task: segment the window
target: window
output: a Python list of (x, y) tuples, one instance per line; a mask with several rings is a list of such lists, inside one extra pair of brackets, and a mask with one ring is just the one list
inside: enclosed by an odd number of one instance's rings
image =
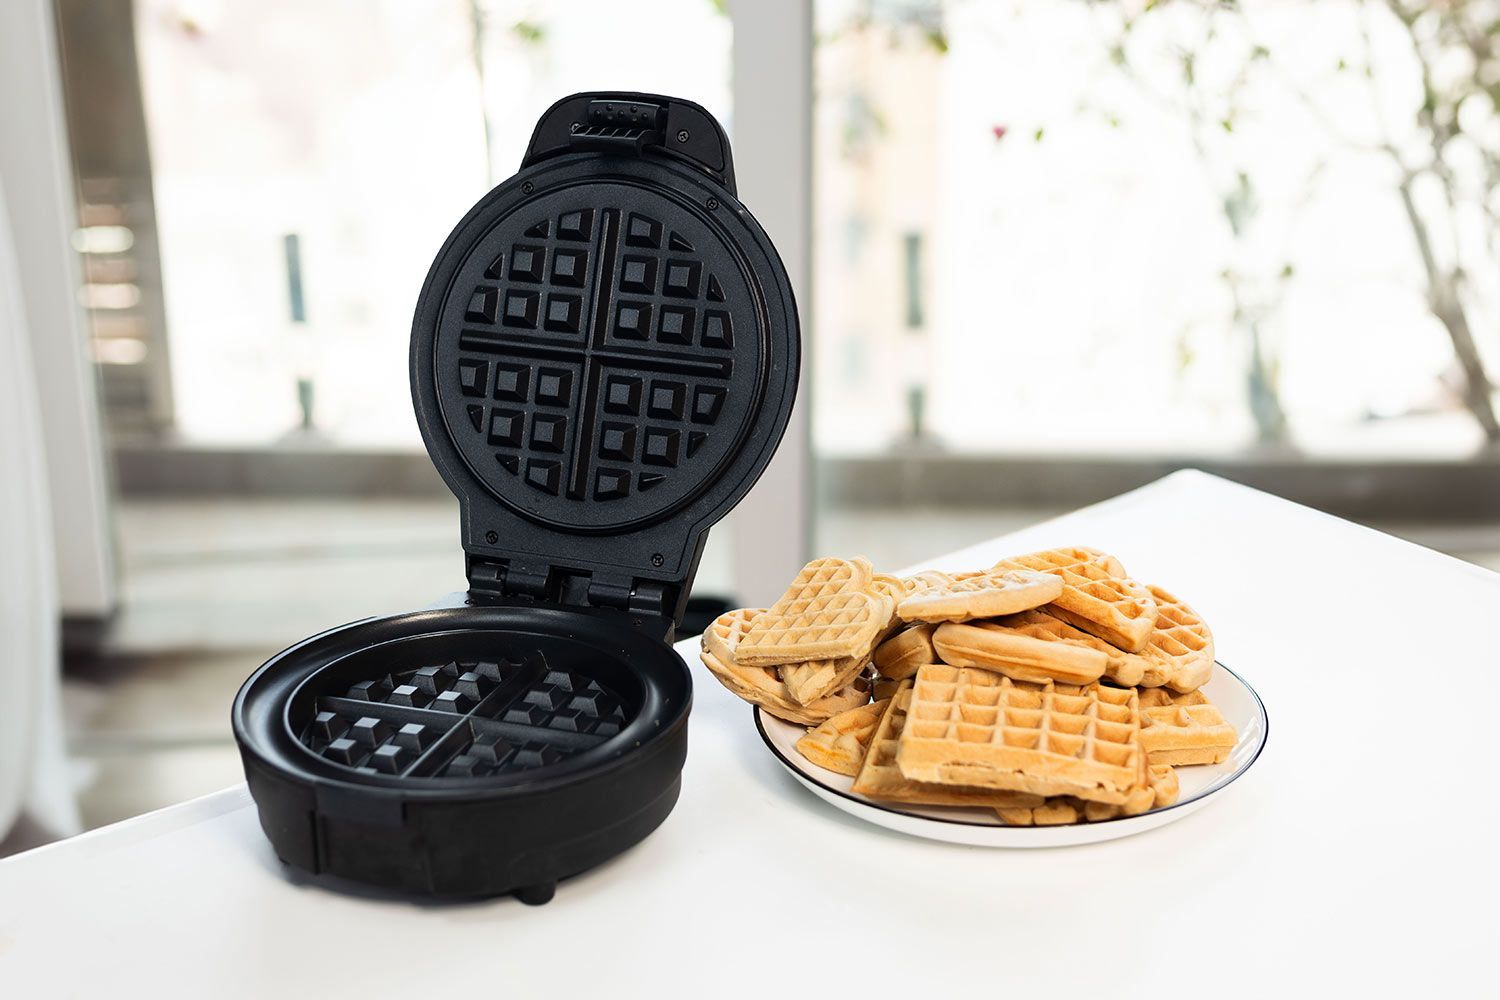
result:
[(1380, 3), (1270, 5), (822, 0), (817, 6), (815, 143), (816, 449), (827, 459), (924, 448), (971, 455), (1228, 455), (1257, 450), (1317, 456), (1468, 456), (1500, 435), (1483, 372), (1499, 364), (1500, 122), (1493, 99), (1500, 57), (1478, 5), (1454, 5), (1405, 16)]
[[(428, 266), (449, 230), (491, 185), (514, 173), (538, 115), (560, 94), (606, 87), (693, 94), (721, 118), (728, 115), (730, 25), (709, 0), (654, 0), (626, 5), (596, 0), (561, 5), (507, 0), (450, 0), (440, 3), (352, 0), (314, 4), (236, 0), (137, 0), (135, 23), (158, 227), (175, 434), (191, 442), (267, 446), (309, 434), (344, 446), (420, 448), (407, 387), (406, 350), (413, 306)], [(153, 356), (116, 351), (115, 362), (151, 364)]]

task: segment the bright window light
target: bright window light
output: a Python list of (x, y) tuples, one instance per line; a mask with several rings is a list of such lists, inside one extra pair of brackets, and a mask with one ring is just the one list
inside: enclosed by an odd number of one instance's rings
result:
[(91, 226), (76, 229), (72, 236), (72, 245), (77, 252), (87, 254), (113, 254), (127, 252), (134, 245), (134, 234), (129, 228), (122, 226)]

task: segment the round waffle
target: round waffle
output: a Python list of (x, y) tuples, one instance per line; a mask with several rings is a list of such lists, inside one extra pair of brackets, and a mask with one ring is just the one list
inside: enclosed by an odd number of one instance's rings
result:
[(1210, 677), (1214, 661), (1214, 646), (1212, 634), (1204, 620), (1188, 605), (1162, 588), (1151, 586), (1149, 591), (1156, 605), (1157, 615), (1155, 626), (1139, 656), (1145, 667), (1142, 685), (1150, 687), (1166, 686), (1181, 692), (1193, 691), (1202, 686)]
[(1055, 574), (1063, 580), (1064, 588), (1061, 595), (1047, 607), (1051, 614), (1128, 652), (1137, 652), (1144, 647), (1156, 622), (1156, 605), (1144, 586), (1124, 576), (1124, 566), (1112, 556), (1086, 548), (1064, 548), (1043, 551), (1002, 560), (993, 567), (994, 571), (1024, 569)]

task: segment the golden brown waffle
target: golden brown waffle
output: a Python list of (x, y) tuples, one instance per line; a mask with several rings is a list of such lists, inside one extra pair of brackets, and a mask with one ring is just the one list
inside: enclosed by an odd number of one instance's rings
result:
[(904, 621), (933, 622), (955, 622), (1013, 614), (1042, 606), (1058, 598), (1063, 590), (1062, 580), (1056, 575), (1023, 570), (981, 574), (944, 584), (937, 584), (905, 597), (897, 607), (897, 615)]
[(744, 664), (774, 665), (867, 655), (889, 623), (894, 610), (890, 596), (870, 590), (872, 576), (868, 561), (826, 558), (807, 563), (784, 595), (770, 609), (755, 619), (739, 643), (735, 659)]
[(917, 593), (935, 586), (947, 585), (952, 582), (953, 578), (950, 574), (934, 570), (926, 570), (901, 579), (908, 594)]
[(742, 664), (736, 660), (738, 643), (758, 615), (764, 613), (759, 609), (739, 609), (720, 616), (704, 631), (700, 659), (723, 685), (744, 700), (762, 707), (778, 717), (807, 725), (816, 725), (841, 712), (864, 703), (869, 698), (869, 685), (859, 676), (831, 694), (806, 705), (799, 704), (791, 696), (776, 669)]
[(877, 647), (874, 653), (874, 663), (882, 677), (899, 680), (914, 676), (918, 667), (926, 663), (936, 662), (937, 655), (931, 638), (937, 626), (925, 623), (897, 633)]
[(1049, 550), (1002, 560), (993, 567), (995, 571), (1025, 569), (1055, 574), (1065, 582), (1062, 594), (1046, 608), (1053, 615), (1128, 652), (1138, 652), (1145, 646), (1156, 623), (1156, 606), (1147, 589), (1135, 581), (1114, 572), (1124, 568), (1112, 557), (1087, 549), (1070, 548)]
[(897, 606), (909, 593), (906, 582), (902, 579), (889, 574), (875, 573), (868, 590), (889, 599), (890, 613), (884, 628), (880, 630), (871, 648), (883, 642), (902, 628), (903, 623), (896, 613)]
[(928, 805), (1031, 808), (1042, 803), (1042, 797), (1021, 793), (916, 782), (903, 776), (896, 762), (897, 748), (907, 720), (913, 682), (905, 679), (897, 689), (880, 720), (852, 788), (855, 793), (876, 799)]
[(882, 715), (889, 703), (888, 699), (860, 706), (835, 716), (807, 732), (795, 745), (797, 750), (811, 762), (832, 771), (851, 776), (857, 775), (864, 758), (866, 750)]
[(1088, 561), (1097, 564), (1112, 576), (1117, 577), (1129, 577), (1122, 562), (1112, 555), (1090, 547), (1075, 547), (1069, 550), (1062, 550), (1074, 553), (1082, 561)]
[[(847, 684), (869, 662), (871, 650), (866, 649), (855, 655), (842, 658), (781, 665), (780, 674), (794, 700), (804, 705), (823, 697)], [(888, 574), (874, 573), (868, 586), (868, 591), (886, 597), (891, 611), (889, 619), (874, 641), (881, 642), (900, 627), (901, 623), (894, 613), (895, 604), (906, 594), (905, 586), (900, 579)]]
[(787, 696), (786, 687), (771, 667), (746, 667), (724, 661), (704, 649), (697, 657), (715, 678), (735, 695), (790, 723), (798, 723), (802, 726), (817, 726), (837, 714), (862, 705), (870, 699), (870, 683), (863, 675), (856, 678), (848, 685), (809, 705), (799, 705)]
[(1139, 684), (1148, 687), (1168, 686), (1179, 692), (1193, 691), (1202, 686), (1211, 676), (1215, 655), (1212, 633), (1202, 618), (1187, 604), (1159, 587), (1152, 586), (1148, 589), (1158, 609), (1155, 625), (1144, 649), (1138, 655), (1146, 666)]
[[(850, 657), (843, 660), (815, 660), (810, 663), (785, 664), (777, 673), (778, 679), (786, 685), (787, 696), (798, 705), (808, 705), (846, 686), (864, 668), (864, 660)], [(736, 663), (736, 650), (756, 617), (766, 612), (762, 607), (744, 607), (717, 617), (703, 634), (703, 648), (713, 652), (724, 663)]]
[(702, 638), (702, 646), (704, 650), (712, 652), (723, 661), (734, 662), (738, 645), (754, 619), (764, 613), (765, 609), (755, 608), (747, 608), (727, 612), (716, 618), (704, 632)]
[(1142, 710), (1167, 706), (1186, 706), (1208, 704), (1210, 700), (1200, 691), (1180, 693), (1160, 688), (1145, 688), (1139, 691), (1139, 703)]
[(883, 701), (893, 696), (900, 685), (900, 680), (877, 676), (872, 679), (872, 697), (876, 700)]
[(1150, 780), (1154, 796), (1153, 808), (1159, 808), (1176, 804), (1180, 795), (1180, 784), (1175, 770), (1172, 766), (1152, 763), (1149, 766)]
[(1141, 692), (1141, 741), (1152, 764), (1183, 765), (1220, 763), (1228, 757), (1238, 739), (1236, 731), (1201, 691), (1173, 695), (1161, 689), (1146, 689)]
[(942, 624), (934, 633), (933, 644), (941, 661), (954, 666), (979, 668), (997, 671), (1017, 680), (1044, 683), (1051, 681), (1079, 684), (1095, 681), (1105, 673), (1111, 659), (1102, 642), (1055, 618), (1036, 610), (994, 621)]
[(942, 626), (934, 641), (941, 661), (958, 666), (974, 666), (997, 670), (1015, 679), (1043, 683), (1050, 679), (1066, 683), (1086, 683), (1103, 676), (1122, 686), (1133, 686), (1141, 681), (1145, 661), (1072, 626), (1040, 608), (990, 621), (963, 623), (964, 628)]
[(910, 717), (899, 742), (897, 761), (902, 775), (910, 780), (1021, 791), (1042, 795), (1073, 795), (1087, 800), (1123, 804), (1141, 781), (1140, 717), (1136, 691), (1093, 684), (1082, 686), (1023, 683), (990, 671), (929, 663), (918, 670), (910, 702)]
[(791, 699), (774, 668), (741, 665), (724, 661), (705, 648), (700, 653), (700, 660), (724, 686), (740, 698), (762, 708), (770, 714), (787, 721), (810, 726), (817, 725), (840, 713), (863, 704), (870, 699), (870, 686), (867, 678), (860, 676), (844, 688), (809, 705), (800, 705)]
[(805, 663), (781, 665), (779, 672), (791, 698), (799, 704), (810, 704), (845, 686), (862, 671), (868, 661), (868, 657), (846, 657), (841, 659), (812, 661)]
[(1067, 796), (1059, 796), (1045, 799), (1042, 804), (1032, 808), (1018, 807), (1002, 807), (996, 809), (996, 813), (1003, 823), (1010, 826), (1043, 826), (1072, 825), (1083, 820), (1082, 800)]
[(1033, 808), (996, 808), (997, 815), (1006, 825), (1019, 826), (1065, 825), (1085, 821), (1095, 822), (1122, 816), (1137, 815), (1152, 808), (1158, 808), (1175, 803), (1179, 794), (1177, 777), (1171, 767), (1151, 765), (1149, 769), (1149, 785), (1142, 797), (1131, 797), (1133, 801), (1123, 805), (1090, 802), (1069, 796), (1048, 798), (1041, 806)]

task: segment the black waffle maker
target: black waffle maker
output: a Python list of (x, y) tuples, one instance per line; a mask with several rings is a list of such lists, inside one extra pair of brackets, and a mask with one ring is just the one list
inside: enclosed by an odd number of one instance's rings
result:
[(355, 622), (306, 639), (270, 659), (244, 684), (233, 705), (233, 727), (262, 826), (282, 861), (306, 872), (431, 897), (475, 897), (511, 893), (532, 904), (550, 899), (557, 881), (595, 866), (641, 840), (665, 819), (678, 798), (691, 696), (690, 671), (670, 647), (709, 529), (749, 490), (768, 463), (788, 421), (798, 379), (800, 342), (793, 292), (775, 249), (737, 197), (727, 136), (699, 105), (653, 94), (591, 93), (564, 98), (540, 118), (518, 174), (491, 191), (461, 220), (436, 257), (417, 302), (409, 354), (413, 402), (426, 449), (459, 503), (469, 589), (424, 610)]

